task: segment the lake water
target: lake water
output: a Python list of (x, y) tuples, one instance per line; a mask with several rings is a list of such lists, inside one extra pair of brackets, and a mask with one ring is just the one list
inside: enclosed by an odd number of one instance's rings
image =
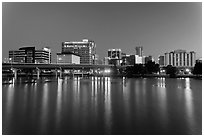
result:
[(120, 135), (128, 134), (147, 135), (160, 134), (164, 135), (173, 134), (202, 134), (202, 80), (192, 79), (188, 78), (182, 79), (158, 78), (112, 78), (108, 77), (72, 78), (66, 77), (62, 79), (56, 78), (42, 78), (35, 81), (24, 78), (20, 78), (16, 80), (13, 79), (13, 84), (2, 84), (2, 134), (62, 134), (66, 135), (95, 134), (95, 135), (102, 134), (111, 134)]

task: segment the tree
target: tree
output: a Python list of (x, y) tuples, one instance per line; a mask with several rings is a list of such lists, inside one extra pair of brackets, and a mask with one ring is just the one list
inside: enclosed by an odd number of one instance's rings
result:
[(170, 77), (175, 77), (176, 75), (177, 70), (176, 67), (171, 66), (173, 65), (168, 65), (166, 68), (166, 74), (169, 74)]
[(159, 64), (154, 64), (156, 63), (151, 61), (151, 60), (149, 61), (145, 64), (145, 68), (146, 67), (148, 73), (150, 74), (155, 73), (157, 73), (159, 70)]
[(202, 63), (201, 62), (197, 62), (194, 67), (193, 74), (197, 74), (196, 75), (200, 74), (201, 76), (202, 72)]

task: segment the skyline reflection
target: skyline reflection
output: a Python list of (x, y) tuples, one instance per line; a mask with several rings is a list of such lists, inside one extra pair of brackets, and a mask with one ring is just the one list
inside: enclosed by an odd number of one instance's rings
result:
[(45, 79), (40, 80), (35, 83), (23, 83), (19, 83), (3, 85), (3, 117), (2, 115), (3, 121), (3, 132), (6, 134), (25, 134), (29, 133), (38, 134), (122, 134), (179, 134), (197, 134), (201, 133), (201, 124), (199, 120), (202, 119), (201, 102), (201, 82), (197, 84), (196, 80), (187, 78), (188, 79), (148, 78), (121, 78), (99, 77), (81, 78), (77, 77), (73, 78), (66, 77), (62, 79), (59, 78)]
[(186, 118), (189, 126), (189, 130), (192, 130), (190, 127), (194, 126), (195, 122), (194, 109), (192, 94), (192, 91), (190, 85), (190, 80), (191, 79), (187, 78), (185, 80), (185, 88), (186, 86), (184, 94), (185, 102), (185, 108), (187, 117)]

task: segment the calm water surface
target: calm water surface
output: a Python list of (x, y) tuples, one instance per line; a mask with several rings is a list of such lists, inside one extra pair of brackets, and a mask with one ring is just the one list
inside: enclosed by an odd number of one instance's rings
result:
[(102, 78), (98, 77), (84, 78), (73, 78), (65, 77), (64, 79), (54, 78), (42, 78), (39, 80), (34, 81), (23, 78), (14, 80), (13, 84), (2, 84), (2, 133), (5, 134), (87, 134), (144, 134), (148, 135), (155, 134), (202, 134), (202, 80), (191, 79), (187, 78), (183, 79), (153, 78), (134, 78), (130, 79), (120, 78)]

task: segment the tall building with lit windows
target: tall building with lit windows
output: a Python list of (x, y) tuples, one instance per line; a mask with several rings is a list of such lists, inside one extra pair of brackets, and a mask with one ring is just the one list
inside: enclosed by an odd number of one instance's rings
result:
[(70, 41), (64, 42), (62, 44), (62, 52), (60, 53), (72, 53), (76, 54), (80, 56), (80, 64), (97, 64), (95, 63), (96, 61), (96, 45), (94, 41), (91, 41), (87, 39), (83, 39), (82, 41), (77, 41), (79, 42), (74, 41)]
[(195, 64), (196, 54), (194, 51), (188, 52), (187, 52), (184, 50), (177, 50), (170, 52), (166, 52), (164, 57), (165, 59), (164, 58), (165, 62), (165, 66), (170, 65), (177, 67), (194, 67)]

